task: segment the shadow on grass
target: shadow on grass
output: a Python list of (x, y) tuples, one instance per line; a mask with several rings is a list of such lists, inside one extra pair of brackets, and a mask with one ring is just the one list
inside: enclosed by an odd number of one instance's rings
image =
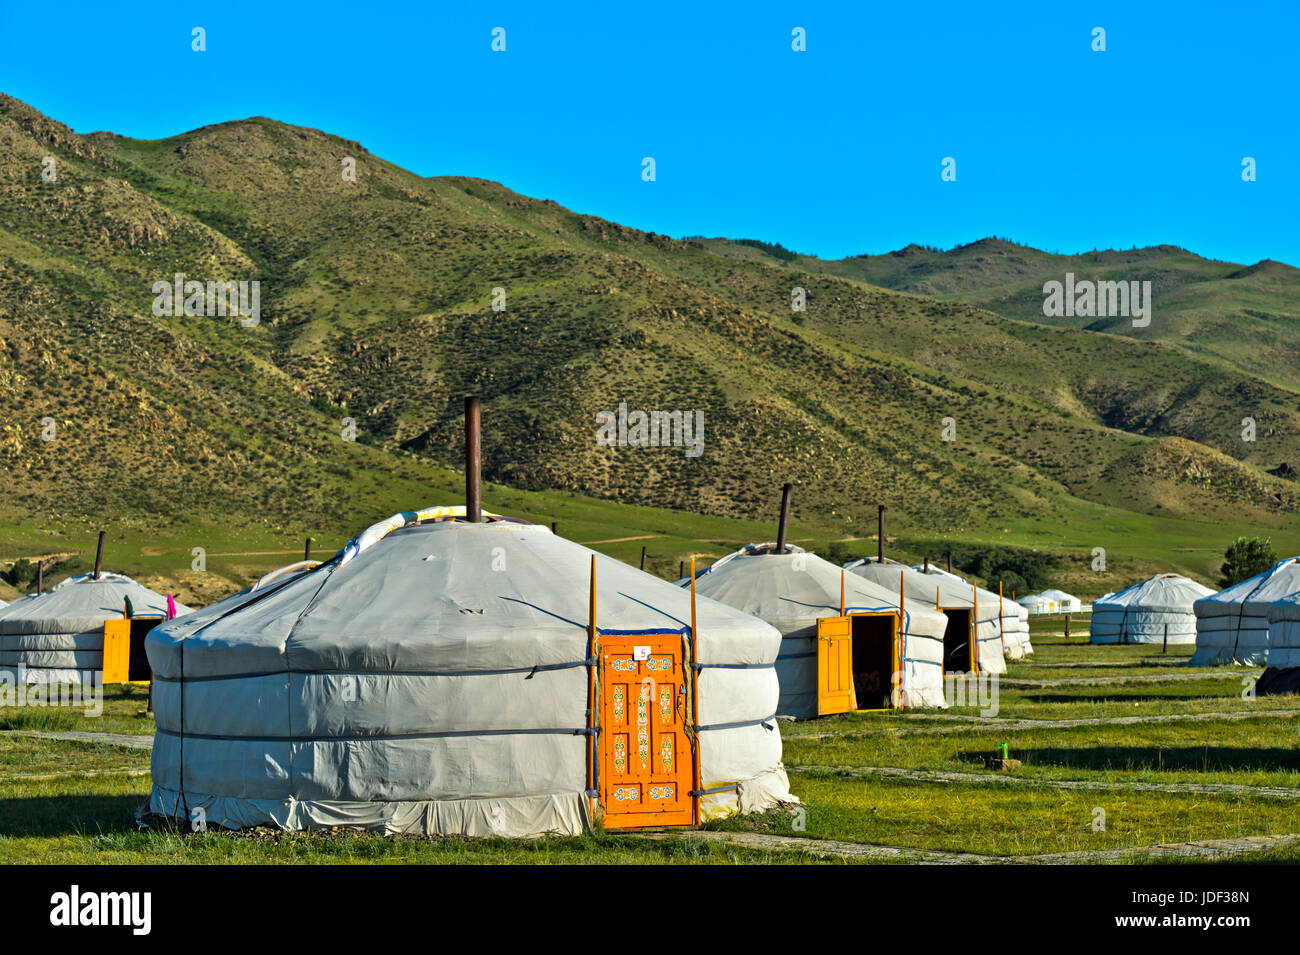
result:
[[(1285, 771), (1300, 772), (1300, 749), (1277, 747), (1260, 748), (1215, 746), (1153, 747), (1112, 746), (1065, 748), (1034, 747), (1016, 748), (1013, 741), (1010, 756), (1020, 760), (1028, 767), (1048, 767), (1092, 770), (1237, 772), (1254, 771)], [(964, 751), (957, 757), (963, 761), (982, 765), (990, 751)]]
[[(1236, 695), (1223, 695), (1210, 692), (1185, 693), (1188, 688), (1184, 687), (1171, 687), (1170, 692), (1164, 694), (1152, 693), (1146, 688), (1129, 693), (1124, 692), (1124, 688), (1104, 687), (1107, 695), (1091, 694), (1078, 692), (1071, 688), (1071, 692), (1053, 693), (1048, 690), (1040, 690), (1032, 694), (1024, 694), (1017, 697), (1023, 701), (1041, 703), (1129, 703), (1152, 702), (1156, 703), (1187, 702), (1195, 700), (1212, 699), (1234, 700), (1240, 698)], [(1114, 714), (1121, 716), (1130, 714)]]
[(136, 831), (135, 814), (144, 801), (140, 795), (45, 795), (30, 797), (0, 799), (0, 837), (51, 836)]

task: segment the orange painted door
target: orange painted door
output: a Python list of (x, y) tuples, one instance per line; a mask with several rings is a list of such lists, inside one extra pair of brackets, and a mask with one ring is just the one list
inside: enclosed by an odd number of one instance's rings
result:
[(818, 618), (817, 624), (818, 708), (819, 716), (848, 712), (856, 709), (852, 672), (852, 648), (850, 619), (846, 616)]
[(115, 684), (128, 682), (131, 644), (131, 620), (124, 618), (114, 618), (104, 622), (103, 665), (103, 684)]
[(691, 789), (694, 774), (691, 749), (685, 731), (686, 709), (686, 676), (681, 635), (601, 636), (601, 741), (600, 790), (606, 828), (690, 824), (693, 820)]

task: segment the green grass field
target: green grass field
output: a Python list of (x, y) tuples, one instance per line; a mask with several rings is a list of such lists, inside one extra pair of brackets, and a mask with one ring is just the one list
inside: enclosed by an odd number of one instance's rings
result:
[[(1012, 663), (999, 689), (997, 715), (981, 716), (978, 707), (858, 714), (782, 724), (787, 769), (804, 811), (729, 819), (699, 831), (606, 834), (529, 840), (396, 839), (358, 833), (210, 833), (190, 835), (141, 829), (134, 819), (149, 790), (148, 748), (42, 735), (78, 730), (148, 738), (153, 728), (143, 687), (109, 688), (101, 717), (89, 718), (72, 709), (0, 708), (0, 863), (665, 863), (878, 862), (884, 846), (903, 850), (902, 861), (932, 852), (1023, 859), (1067, 852), (1066, 862), (1148, 861), (1147, 846), (1300, 833), (1300, 750), (1296, 745), (1300, 697), (1246, 699), (1242, 686), (1257, 670), (1186, 667), (1191, 647), (1090, 646), (1079, 632), (1086, 617), (1074, 617), (1073, 637), (1066, 642), (1058, 620), (1034, 620), (1034, 657)], [(1300, 862), (1300, 842), (1255, 845), (1230, 857), (1236, 861)], [(985, 767), (1001, 741), (1021, 767), (1000, 773)]]

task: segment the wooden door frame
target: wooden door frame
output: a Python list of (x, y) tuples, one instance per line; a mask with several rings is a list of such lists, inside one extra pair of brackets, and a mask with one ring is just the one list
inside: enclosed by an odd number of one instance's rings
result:
[[(900, 638), (902, 630), (901, 611), (895, 610), (856, 611), (850, 610), (844, 615), (850, 619), (850, 640), (852, 640), (852, 617), (859, 616), (888, 617), (892, 618), (891, 631), (891, 661), (894, 673), (900, 672), (902, 668)], [(902, 707), (892, 703), (886, 708), (857, 708), (851, 712), (889, 712)], [(887, 696), (892, 702), (896, 690), (892, 685), (892, 672), (891, 674), (891, 686)], [(902, 688), (901, 683), (896, 689), (901, 701)], [(855, 706), (857, 701), (856, 684), (854, 690), (854, 698)]]
[[(595, 664), (595, 702), (592, 715), (596, 731), (596, 754), (595, 789), (606, 829), (692, 825), (697, 817), (699, 795), (693, 786), (698, 775), (698, 741), (693, 730), (697, 708), (691, 676), (691, 656), (681, 631), (665, 630), (627, 634), (597, 634)], [(608, 799), (612, 784), (610, 779), (609, 738), (605, 732), (604, 719), (607, 685), (604, 658), (605, 651), (629, 649), (638, 645), (650, 645), (653, 652), (676, 654), (685, 699), (680, 716), (682, 737), (690, 762), (683, 763), (684, 754), (680, 746), (676, 752), (676, 783), (686, 797), (687, 807), (678, 811), (610, 813)]]
[[(818, 620), (841, 619), (848, 621), (848, 638), (850, 642), (850, 708), (841, 712), (883, 712), (901, 709), (902, 692), (901, 679), (898, 688), (891, 686), (887, 695), (891, 702), (890, 707), (865, 709), (858, 707), (857, 690), (853, 677), (852, 662), (853, 617), (892, 617), (891, 660), (894, 668), (893, 672), (901, 672), (905, 664), (902, 653), (901, 641), (903, 632), (903, 610), (857, 610), (850, 608), (844, 614), (818, 618)], [(817, 676), (818, 716), (840, 715), (837, 713), (821, 713), (821, 691), (820, 687), (822, 639), (818, 633), (815, 637), (817, 648)], [(896, 688), (899, 704), (893, 703)]]

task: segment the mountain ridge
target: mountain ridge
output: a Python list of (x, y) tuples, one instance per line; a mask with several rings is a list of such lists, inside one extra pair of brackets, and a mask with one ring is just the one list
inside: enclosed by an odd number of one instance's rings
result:
[[(1171, 344), (1010, 318), (975, 302), (926, 296), (831, 271), (826, 263), (754, 261), (763, 251), (714, 240), (677, 240), (580, 213), (474, 177), (420, 177), (371, 154), (352, 140), (263, 118), (223, 122), (154, 142), (72, 131), (7, 97), (0, 104), (0, 405), (6, 428), (0, 454), (15, 477), (0, 508), (105, 513), (121, 509), (144, 515), (179, 506), (207, 518), (284, 520), (303, 510), (331, 511), (341, 523), (376, 516), (354, 488), (359, 475), (374, 489), (418, 479), (421, 467), (459, 465), (461, 395), (485, 398), (484, 474), (501, 483), (742, 518), (762, 511), (786, 479), (802, 484), (805, 516), (848, 535), (872, 520), (879, 500), (912, 526), (983, 535), (1009, 519), (1046, 526), (1116, 500), (1137, 514), (1209, 515), (1273, 526), (1300, 509), (1300, 487), (1270, 471), (1300, 463), (1300, 418), (1289, 383), (1249, 374), (1223, 357)], [(704, 409), (709, 445), (698, 462), (666, 449), (606, 449), (594, 442), (597, 414), (625, 400), (638, 409)], [(262, 324), (248, 332), (232, 321), (151, 314), (150, 284), (174, 275), (262, 282)], [(36, 423), (48, 415), (70, 423), (64, 445), (43, 446)], [(1233, 440), (1245, 411), (1256, 414), (1263, 448)], [(357, 161), (357, 183), (338, 175), (343, 148)], [(362, 442), (340, 439), (341, 418), (356, 417)], [(59, 181), (42, 182), (40, 160), (56, 156)], [(807, 289), (807, 311), (790, 310), (793, 285)], [(506, 311), (492, 311), (493, 288), (506, 289)], [(943, 419), (954, 418), (958, 440), (942, 441)]]

